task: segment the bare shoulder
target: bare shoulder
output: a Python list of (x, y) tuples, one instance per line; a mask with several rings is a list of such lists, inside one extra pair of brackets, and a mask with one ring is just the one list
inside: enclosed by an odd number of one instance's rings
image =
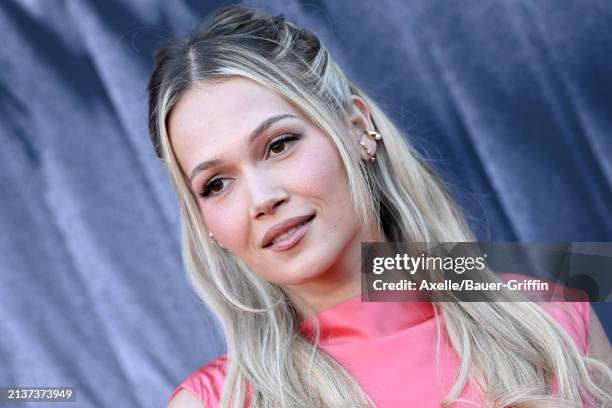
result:
[(166, 408), (200, 408), (204, 407), (203, 402), (196, 397), (192, 392), (186, 389), (181, 389), (169, 403)]

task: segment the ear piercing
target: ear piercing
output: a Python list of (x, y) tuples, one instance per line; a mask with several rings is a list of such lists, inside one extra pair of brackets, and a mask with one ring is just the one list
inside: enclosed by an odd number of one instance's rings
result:
[[(362, 139), (361, 141), (360, 139), (360, 144), (365, 151), (368, 156), (368, 160), (372, 161), (373, 163), (375, 160), (375, 153), (372, 153), (368, 147), (367, 146), (366, 142)], [(376, 131), (371, 131), (367, 130), (363, 132), (369, 137), (376, 142), (377, 141), (382, 140), (382, 136)]]
[(361, 140), (360, 143), (360, 144), (365, 150), (368, 155), (370, 155), (371, 154), (365, 142), (366, 141)]
[(382, 136), (376, 131), (370, 131), (368, 130), (364, 132), (367, 133), (368, 136), (377, 141), (382, 140)]
[[(209, 237), (212, 239), (214, 239), (214, 234), (211, 232), (209, 232)], [(219, 242), (215, 240), (215, 241), (221, 248), (225, 249), (226, 248), (222, 246)]]

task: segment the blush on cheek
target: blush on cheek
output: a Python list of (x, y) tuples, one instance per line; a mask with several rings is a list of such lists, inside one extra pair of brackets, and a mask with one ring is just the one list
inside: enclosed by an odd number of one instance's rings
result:
[(230, 207), (220, 205), (215, 208), (207, 208), (200, 211), (204, 223), (207, 227), (208, 231), (214, 233), (214, 239), (233, 252), (237, 252), (238, 248), (246, 238), (246, 234), (248, 230), (248, 225), (245, 220), (241, 219), (241, 213), (234, 210)]
[(314, 143), (300, 155), (296, 159), (291, 162), (291, 172), (288, 172), (284, 180), (292, 186), (299, 185), (300, 192), (318, 197), (325, 197), (329, 194), (332, 194), (338, 190), (338, 183), (345, 182), (345, 177), (341, 159), (333, 147), (328, 145), (332, 141), (323, 141), (319, 140), (318, 143)]

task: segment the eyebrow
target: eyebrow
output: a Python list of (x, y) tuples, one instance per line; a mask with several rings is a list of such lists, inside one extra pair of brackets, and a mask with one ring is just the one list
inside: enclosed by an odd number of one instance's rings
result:
[[(286, 118), (298, 118), (294, 115), (290, 114), (278, 114), (280, 115), (273, 116), (265, 120), (252, 131), (247, 140), (248, 144), (251, 144), (273, 124), (276, 122)], [(212, 167), (217, 166), (222, 163), (222, 160), (216, 159), (207, 160), (199, 163), (192, 171), (189, 179), (191, 183), (195, 177), (199, 173)]]

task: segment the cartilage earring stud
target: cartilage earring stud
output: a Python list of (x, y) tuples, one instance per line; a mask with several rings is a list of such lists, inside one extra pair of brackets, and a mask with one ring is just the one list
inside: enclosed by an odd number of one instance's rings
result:
[(377, 141), (382, 139), (382, 136), (376, 131), (370, 131), (368, 130), (364, 132), (366, 132), (368, 136)]
[(210, 239), (211, 238), (215, 237), (214, 236), (214, 235), (211, 231), (209, 234)]

